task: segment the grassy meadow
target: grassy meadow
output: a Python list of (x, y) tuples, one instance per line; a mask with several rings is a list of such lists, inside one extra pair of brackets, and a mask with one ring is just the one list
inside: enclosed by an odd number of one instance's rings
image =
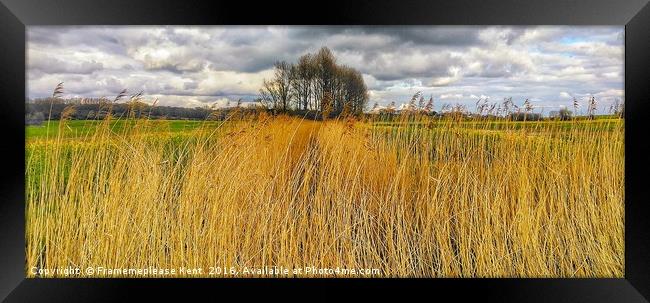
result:
[(268, 267), (379, 268), (381, 277), (624, 277), (624, 121), (616, 118), (589, 120), (529, 122), (470, 120), (413, 116), (391, 121), (340, 119), (321, 121), (262, 114), (242, 117), (232, 116), (226, 121), (169, 121), (138, 119), (91, 121), (64, 120), (26, 127), (26, 265), (28, 278), (36, 276), (28, 269), (34, 266), (43, 268), (103, 266), (108, 267)]

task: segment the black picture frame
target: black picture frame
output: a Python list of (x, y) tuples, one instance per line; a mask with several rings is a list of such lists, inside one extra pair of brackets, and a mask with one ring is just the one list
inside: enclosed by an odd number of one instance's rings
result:
[[(9, 302), (61, 301), (71, 302), (124, 301), (134, 298), (134, 292), (149, 298), (157, 297), (206, 295), (215, 300), (234, 294), (241, 300), (256, 296), (260, 298), (295, 298), (305, 300), (344, 296), (338, 290), (352, 291), (345, 296), (365, 297), (385, 293), (387, 289), (400, 288), (390, 293), (405, 298), (418, 296), (461, 299), (473, 298), (506, 302), (646, 302), (650, 295), (650, 240), (647, 200), (650, 189), (644, 175), (650, 169), (650, 148), (645, 131), (650, 115), (650, 7), (647, 0), (542, 0), (528, 1), (504, 0), (474, 1), (466, 0), (444, 1), (405, 0), (397, 1), (348, 1), (304, 2), (298, 6), (277, 1), (256, 3), (240, 1), (69, 0), (65, 1), (0, 0), (0, 122), (4, 137), (0, 142), (0, 150), (3, 156), (0, 208), (0, 297)], [(134, 25), (272, 24), (415, 25), (625, 25), (625, 32), (625, 279), (329, 279), (25, 279), (24, 141), (25, 81), (25, 28), (32, 25), (120, 25)], [(307, 291), (301, 295), (296, 295), (296, 290)]]

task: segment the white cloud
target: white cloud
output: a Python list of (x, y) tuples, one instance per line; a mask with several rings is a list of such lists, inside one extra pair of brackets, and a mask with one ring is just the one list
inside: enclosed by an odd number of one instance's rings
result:
[(431, 82), (431, 86), (444, 86), (452, 84), (458, 81), (462, 78), (461, 74), (461, 70), (460, 67), (455, 66), (451, 66), (450, 68), (449, 66), (449, 72), (450, 76), (434, 78), (435, 79)]
[(405, 103), (416, 91), (448, 101), (471, 104), (479, 98), (490, 96), (496, 101), (509, 96), (517, 103), (529, 98), (539, 107), (564, 105), (573, 96), (582, 98), (591, 94), (604, 100), (623, 99), (623, 28), (598, 26), (480, 27), (339, 27), (236, 26), (164, 27), (138, 26), (132, 27), (76, 26), (72, 27), (28, 27), (28, 97), (49, 96), (56, 84), (63, 81), (67, 94), (78, 96), (112, 96), (125, 88), (133, 92), (143, 90), (146, 94), (159, 97), (161, 104), (196, 106), (240, 99), (251, 101), (256, 97), (263, 80), (270, 77), (273, 63), (278, 60), (294, 61), (301, 55), (324, 46), (331, 48), (339, 62), (361, 71), (369, 91), (370, 104)]
[(449, 99), (460, 100), (458, 99), (463, 99), (464, 96), (461, 94), (443, 94), (439, 96), (441, 100), (442, 99), (445, 100)]

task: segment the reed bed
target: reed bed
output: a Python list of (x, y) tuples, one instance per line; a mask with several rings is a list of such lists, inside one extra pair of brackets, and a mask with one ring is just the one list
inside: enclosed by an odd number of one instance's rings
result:
[(114, 130), (109, 117), (80, 139), (68, 140), (60, 135), (26, 142), (26, 276), (35, 277), (30, 268), (80, 267), (143, 268), (203, 267), (207, 276), (207, 267), (260, 267), (265, 266), (337, 268), (377, 268), (379, 277), (624, 277), (624, 164), (623, 119), (557, 122), (472, 121), (414, 116), (382, 121), (345, 119), (314, 121), (285, 116), (268, 116), (263, 114), (203, 125), (180, 136), (147, 133), (148, 120), (133, 120), (132, 126)]

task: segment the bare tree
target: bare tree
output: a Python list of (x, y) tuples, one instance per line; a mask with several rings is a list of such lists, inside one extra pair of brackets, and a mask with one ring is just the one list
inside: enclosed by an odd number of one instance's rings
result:
[(300, 57), (297, 64), (292, 67), (292, 87), (295, 93), (297, 107), (307, 111), (310, 105), (310, 101), (312, 97), (313, 82), (314, 80), (316, 70), (314, 65), (314, 61), (311, 54), (307, 54)]
[(289, 108), (292, 95), (291, 80), (292, 80), (291, 65), (283, 61), (275, 63), (275, 69), (274, 78), (269, 81), (265, 80), (261, 92), (262, 100), (267, 106), (277, 110), (287, 111)]
[(336, 71), (336, 60), (335, 58), (329, 49), (324, 47), (320, 49), (318, 53), (315, 56), (315, 69), (316, 79), (314, 84), (315, 88), (316, 98), (321, 103), (318, 107), (322, 109), (322, 105), (323, 97), (326, 93), (330, 95), (328, 99), (332, 98), (333, 82)]
[(345, 109), (354, 114), (360, 114), (367, 104), (368, 98), (367, 88), (360, 72), (350, 67), (337, 65), (335, 57), (328, 48), (323, 47), (315, 55), (307, 54), (300, 57), (295, 65), (284, 62), (278, 62), (275, 66), (274, 79), (265, 81), (260, 92), (262, 103), (268, 108), (285, 111), (295, 109), (324, 111), (327, 104), (327, 110), (335, 114), (339, 114)]

